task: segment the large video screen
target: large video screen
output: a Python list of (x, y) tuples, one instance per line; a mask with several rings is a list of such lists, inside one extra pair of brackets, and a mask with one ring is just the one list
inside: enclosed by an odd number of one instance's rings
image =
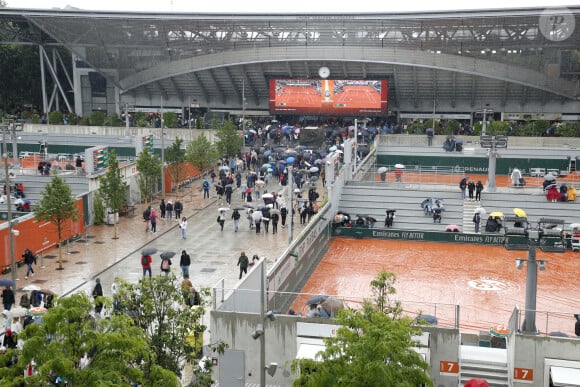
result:
[(351, 115), (355, 114), (370, 115), (376, 115), (387, 114), (387, 94), (388, 84), (386, 80), (359, 80), (317, 79), (270, 79), (270, 110), (272, 114), (312, 114), (335, 115)]

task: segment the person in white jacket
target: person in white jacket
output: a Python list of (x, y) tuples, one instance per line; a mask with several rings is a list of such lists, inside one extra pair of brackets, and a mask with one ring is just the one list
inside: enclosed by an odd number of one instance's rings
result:
[(186, 231), (187, 229), (187, 218), (183, 216), (179, 224), (179, 228), (181, 229), (182, 238), (185, 239), (187, 239)]

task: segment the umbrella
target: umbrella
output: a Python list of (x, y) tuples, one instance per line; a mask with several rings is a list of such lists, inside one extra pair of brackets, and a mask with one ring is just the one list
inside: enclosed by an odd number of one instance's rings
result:
[(489, 214), (490, 217), (502, 217), (504, 216), (503, 212), (498, 211), (494, 211)]
[(425, 323), (429, 325), (437, 325), (438, 321), (437, 317), (427, 314), (419, 314), (421, 315), (417, 316), (416, 321), (420, 323)]
[(519, 208), (515, 208), (514, 207), (513, 212), (517, 217), (524, 218), (528, 217), (527, 216), (526, 212), (523, 210)]
[(145, 256), (149, 256), (154, 254), (157, 253), (157, 249), (154, 247), (145, 247), (141, 252), (141, 254)]
[(486, 212), (485, 208), (481, 207), (477, 207), (474, 211), (474, 213), (479, 213), (481, 215), (486, 213)]
[(441, 212), (445, 211), (445, 208), (443, 207), (433, 207), (432, 210), (436, 212)]
[(388, 168), (383, 166), (383, 167), (378, 168), (378, 173), (383, 173), (387, 172)]
[(489, 387), (489, 383), (483, 379), (478, 379), (480, 378), (476, 379), (472, 379), (468, 380), (464, 386), (465, 387)]
[(226, 186), (225, 184), (225, 188), (233, 188), (233, 184), (227, 184)]
[(556, 180), (556, 178), (553, 174), (549, 173), (548, 172), (545, 176), (544, 174), (544, 179), (545, 181), (549, 181)]
[(291, 156), (292, 157), (288, 157), (286, 160), (287, 163), (290, 164), (294, 163), (295, 159), (295, 158)]
[(322, 159), (317, 159), (313, 162), (316, 164), (321, 164), (323, 162)]
[(328, 299), (328, 296), (324, 295), (316, 295), (307, 300), (306, 305), (316, 305), (320, 304)]
[(273, 172), (273, 168), (269, 167), (271, 168), (267, 168), (267, 172), (271, 172), (269, 173)]
[(33, 284), (29, 284), (22, 288), (23, 291), (38, 291), (42, 289), (38, 286)]
[(243, 164), (243, 161), (239, 159), (238, 158), (235, 162), (235, 164), (239, 166)]
[(490, 334), (497, 337), (505, 337), (507, 336), (509, 332), (508, 328), (501, 324), (497, 324), (490, 328)]
[(345, 153), (341, 150), (336, 150), (335, 153), (342, 153), (340, 154)]
[(271, 168), (271, 164), (267, 163), (266, 163), (262, 165), (262, 168), (267, 168), (265, 169), (270, 168)]
[(43, 294), (50, 295), (56, 295), (56, 293), (55, 292), (51, 290), (46, 288), (41, 288), (39, 292)]
[(580, 228), (580, 223), (573, 223), (569, 225), (570, 229)]
[(403, 169), (406, 167), (402, 164), (398, 163), (399, 164), (395, 164), (395, 168), (399, 169)]
[(169, 259), (176, 255), (177, 254), (173, 251), (164, 251), (164, 252), (160, 254), (160, 258), (163, 259)]
[(319, 168), (317, 167), (313, 167), (315, 166), (309, 168), (309, 172), (314, 173), (318, 172), (319, 170)]
[(14, 286), (14, 282), (12, 280), (8, 279), (0, 278), (0, 286), (8, 286), (12, 287)]
[(323, 301), (320, 305), (330, 316), (334, 316), (337, 312), (343, 309), (344, 309), (344, 304), (342, 300), (335, 297), (328, 297), (327, 299)]
[(244, 204), (243, 206), (244, 208), (248, 208), (252, 209), (255, 208), (254, 205), (250, 204)]
[(260, 210), (264, 208), (265, 208), (265, 204), (259, 204), (255, 207), (259, 210)]
[(333, 152), (337, 150), (337, 147), (335, 146), (333, 146), (329, 148), (329, 152)]
[(225, 166), (221, 166), (220, 165), (219, 170), (227, 170), (231, 169), (229, 167), (224, 165)]
[(224, 207), (220, 207), (219, 209), (218, 207), (218, 212), (224, 212), (229, 210), (231, 208)]
[(453, 224), (446, 226), (446, 232), (459, 232), (459, 226), (454, 224)]
[(244, 210), (245, 210), (246, 207), (242, 206), (237, 206), (239, 207), (234, 207), (233, 210), (239, 210), (237, 211)]
[(17, 318), (26, 316), (28, 309), (21, 307), (15, 307), (17, 308), (13, 308), (8, 312), (7, 317), (10, 318)]
[(42, 307), (33, 307), (29, 309), (26, 314), (29, 316), (41, 316), (45, 314), (47, 310), (46, 308)]
[(265, 199), (271, 199), (275, 196), (272, 195), (274, 194), (266, 193), (262, 195), (262, 198)]
[(253, 134), (256, 134), (257, 133), (256, 130), (252, 129), (250, 129), (249, 132)]
[(396, 209), (394, 209), (388, 208), (387, 210), (386, 208), (386, 213), (392, 213), (396, 212)]
[(548, 333), (548, 336), (557, 337), (569, 337), (569, 335), (563, 332), (559, 331), (556, 331)]
[(256, 183), (258, 185), (264, 185), (265, 183), (265, 181), (263, 180), (257, 180)]
[(270, 212), (271, 215), (278, 214), (276, 215), (280, 215), (280, 210), (278, 209), (271, 209)]

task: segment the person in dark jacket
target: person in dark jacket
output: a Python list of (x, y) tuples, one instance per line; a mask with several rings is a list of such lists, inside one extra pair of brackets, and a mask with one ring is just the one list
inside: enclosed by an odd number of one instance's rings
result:
[(183, 277), (185, 278), (189, 278), (189, 268), (191, 264), (191, 259), (189, 255), (186, 251), (187, 250), (183, 250), (181, 255), (180, 262), (180, 266), (182, 270)]
[(484, 187), (481, 181), (479, 179), (475, 187), (475, 200), (477, 201), (481, 201), (481, 192), (482, 192)]
[(97, 314), (101, 313), (103, 306), (103, 302), (98, 298), (103, 296), (103, 291), (100, 279), (98, 277), (96, 280), (96, 284), (92, 292), (92, 295), (95, 301), (95, 311)]
[(239, 212), (239, 210), (235, 209), (234, 210), (231, 217), (233, 219), (234, 227), (234, 231), (236, 232), (238, 231), (239, 221), (239, 220), (241, 216)]
[(578, 337), (580, 337), (580, 314), (574, 314), (575, 319), (576, 317), (575, 328), (575, 335)]
[(159, 207), (160, 211), (160, 218), (163, 219), (165, 218), (166, 210), (166, 204), (164, 200), (165, 199), (162, 199)]
[(33, 278), (34, 276), (34, 271), (32, 265), (36, 263), (36, 258), (34, 254), (27, 248), (22, 255), (24, 262), (27, 266), (27, 271), (24, 279), (28, 279), (30, 273), (32, 273)]
[(248, 266), (249, 264), (249, 260), (247, 256), (246, 257), (245, 252), (242, 252), (238, 260), (238, 262), (237, 264), (239, 267), (240, 268), (239, 279), (241, 279), (243, 274), (247, 273)]
[(285, 206), (281, 206), (280, 210), (281, 222), (282, 227), (285, 228), (286, 226), (286, 220), (288, 212), (287, 208)]
[(11, 329), (7, 329), (3, 340), (3, 346), (10, 349), (13, 349), (17, 347), (17, 340), (16, 336), (12, 331)]
[(6, 286), (4, 290), (2, 292), (1, 296), (4, 308), (4, 309), (9, 311), (14, 303), (15, 303), (15, 296), (13, 291), (10, 286)]
[(178, 198), (175, 203), (173, 208), (175, 212), (175, 217), (178, 222), (181, 218), (181, 214), (183, 210), (183, 205)]

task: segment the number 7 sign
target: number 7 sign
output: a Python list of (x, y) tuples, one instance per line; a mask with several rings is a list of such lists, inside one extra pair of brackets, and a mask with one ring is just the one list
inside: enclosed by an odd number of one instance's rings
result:
[(443, 374), (458, 374), (459, 372), (459, 364), (458, 362), (446, 361), (440, 361), (440, 373)]
[(513, 378), (518, 381), (533, 382), (534, 378), (533, 377), (533, 369), (521, 368), (514, 368), (514, 374)]

